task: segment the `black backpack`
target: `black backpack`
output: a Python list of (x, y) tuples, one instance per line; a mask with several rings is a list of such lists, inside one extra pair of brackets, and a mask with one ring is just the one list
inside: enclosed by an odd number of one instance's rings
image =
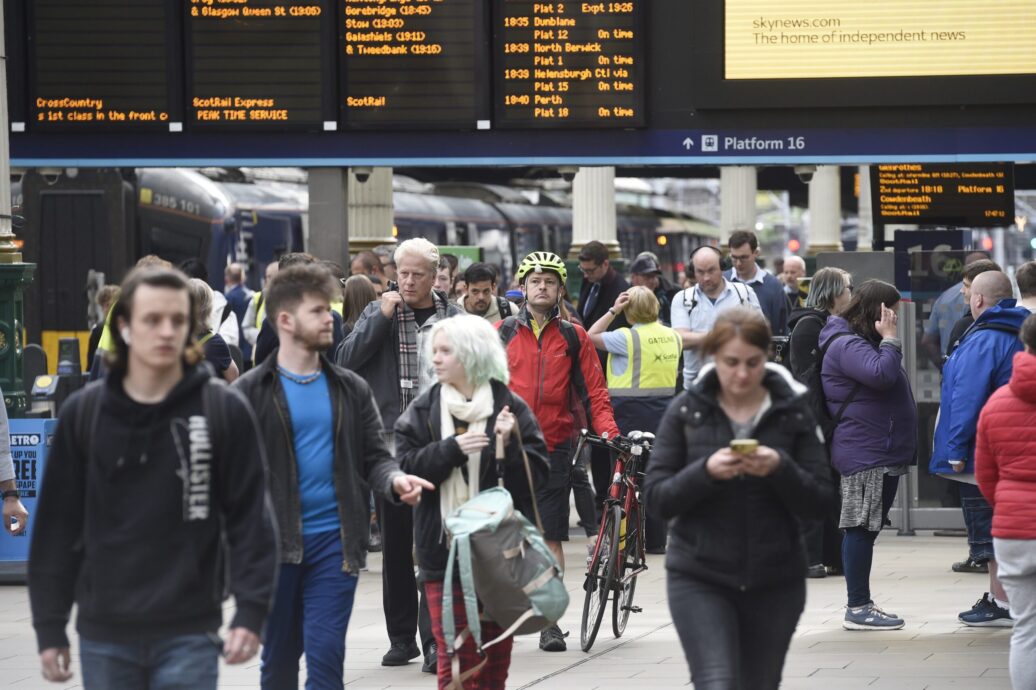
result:
[[(571, 371), (570, 378), (574, 395), (585, 412), (587, 429), (592, 427), (592, 413), (588, 390), (581, 368), (580, 355), (581, 344), (575, 326), (571, 323), (562, 319), (558, 319), (559, 328), (567, 344), (566, 352), (571, 362)], [(499, 328), (500, 336), (505, 349), (517, 334), (520, 324), (517, 316), (509, 316), (503, 320)]]
[[(849, 331), (842, 331), (832, 335), (822, 345), (818, 342), (811, 352), (813, 360), (802, 372), (797, 379), (808, 388), (808, 398), (810, 406), (827, 442), (830, 443), (835, 429), (840, 422), (849, 404), (855, 399), (863, 384), (857, 382), (834, 416), (830, 414), (823, 388), (821, 375), (824, 358), (828, 349), (839, 337), (855, 335)], [(813, 318), (824, 321), (820, 315), (810, 315), (803, 318)]]
[(500, 316), (504, 319), (513, 316), (513, 304), (505, 298), (501, 297), (497, 297), (497, 303)]

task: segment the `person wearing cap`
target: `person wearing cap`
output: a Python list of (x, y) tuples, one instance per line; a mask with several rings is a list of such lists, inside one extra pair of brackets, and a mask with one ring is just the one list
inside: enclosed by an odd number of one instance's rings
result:
[(659, 320), (665, 326), (670, 326), (670, 316), (672, 299), (679, 292), (678, 288), (665, 279), (656, 257), (646, 252), (641, 254), (630, 264), (629, 271), (630, 276), (629, 281), (632, 286), (643, 286), (652, 291), (658, 301), (660, 307)]

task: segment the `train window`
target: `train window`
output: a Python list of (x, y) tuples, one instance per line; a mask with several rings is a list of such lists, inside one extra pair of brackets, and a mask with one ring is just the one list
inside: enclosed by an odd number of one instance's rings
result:
[(203, 252), (204, 241), (202, 237), (181, 232), (153, 226), (148, 232), (149, 246), (149, 253), (155, 254), (175, 264), (179, 264), (183, 260), (206, 256)]

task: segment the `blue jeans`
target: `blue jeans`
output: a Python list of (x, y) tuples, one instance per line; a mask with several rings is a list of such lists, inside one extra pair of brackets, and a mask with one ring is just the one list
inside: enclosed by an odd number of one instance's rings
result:
[(979, 487), (970, 483), (958, 482), (963, 515), (966, 527), (970, 554), (971, 558), (977, 561), (984, 561), (994, 558), (993, 538), (991, 533), (993, 513), (992, 508), (981, 493)]
[(84, 688), (102, 690), (117, 688), (128, 690), (215, 690), (217, 686), (218, 660), (224, 644), (214, 632), (174, 636), (152, 640), (129, 642), (112, 642), (80, 638), (81, 664)]
[[(872, 562), (874, 543), (879, 533), (870, 531), (862, 526), (844, 529), (842, 545), (843, 566), (848, 598), (848, 606), (856, 608), (864, 605), (872, 600), (869, 584)], [(899, 477), (885, 474), (883, 478), (882, 497), (882, 522), (886, 521), (899, 485)]]
[(303, 537), (303, 560), (301, 564), (281, 564), (273, 608), (268, 620), (261, 660), (261, 685), (264, 690), (281, 690), (298, 687), (299, 659), (305, 652), (307, 671), (306, 690), (342, 690), (346, 633), (353, 606), (358, 577), (342, 571), (342, 546), (338, 529)]

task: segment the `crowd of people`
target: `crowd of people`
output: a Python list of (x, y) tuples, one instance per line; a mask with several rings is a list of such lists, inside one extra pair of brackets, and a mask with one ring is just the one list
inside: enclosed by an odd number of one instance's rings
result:
[[(637, 430), (657, 434), (644, 481), (647, 552), (665, 555), (670, 609), (696, 688), (777, 688), (792, 633), (805, 606), (806, 578), (845, 575), (847, 630), (903, 629), (905, 620), (878, 607), (869, 585), (874, 549), (903, 476), (917, 459), (917, 408), (905, 373), (897, 288), (834, 268), (819, 269), (803, 291), (806, 263), (787, 256), (779, 273), (764, 269), (754, 233), (734, 232), (726, 246), (694, 249), (683, 286), (670, 284), (653, 254), (636, 256), (622, 274), (601, 242), (589, 242), (577, 254), (582, 285), (573, 303), (567, 292), (570, 264), (551, 252), (536, 251), (521, 259), (510, 286), (490, 263), (461, 264), (421, 237), (353, 257), (347, 278), (339, 265), (298, 252), (268, 267), (261, 291), (247, 290), (241, 265), (227, 266), (224, 293), (212, 290), (200, 261), (174, 266), (147, 256), (120, 286), (103, 288), (92, 383), (62, 408), (35, 520), (29, 568), (30, 598), (44, 677), (63, 683), (71, 677), (67, 623), (75, 603), (84, 687), (215, 688), (219, 655), (233, 665), (260, 655), (259, 683), (267, 689), (296, 688), (303, 656), (310, 688), (342, 688), (348, 624), (367, 553), (380, 549), (387, 666), (419, 665), (447, 689), (460, 669), (476, 668), (463, 687), (504, 688), (510, 663), (510, 639), (488, 648), (481, 666), (479, 641), (447, 639), (441, 618), (450, 601), (459, 630), (469, 612), (458, 582), (446, 582), (446, 517), (480, 491), (502, 484), (521, 513), (542, 518), (542, 534), (562, 577), (573, 502), (591, 551), (613, 471), (607, 450), (573, 458), (581, 428), (612, 437)], [(1036, 262), (1017, 269), (1018, 302), (1010, 278), (985, 256), (970, 256), (961, 283), (939, 297), (925, 326), (924, 346), (942, 372), (942, 405), (928, 471), (951, 481), (967, 524), (969, 555), (953, 570), (989, 573), (989, 589), (959, 620), (973, 626), (1015, 625), (1010, 665), (1020, 687), (1036, 687), (1036, 523), (1032, 424), (1036, 410)], [(564, 653), (568, 633), (555, 623), (540, 631), (540, 650)], [(236, 607), (226, 640), (217, 638), (225, 594), (234, 595)], [(773, 337), (790, 337), (788, 362), (769, 362)], [(25, 525), (24, 510), (4, 492), (4, 516)], [(482, 622), (484, 640), (505, 634), (492, 620)]]

